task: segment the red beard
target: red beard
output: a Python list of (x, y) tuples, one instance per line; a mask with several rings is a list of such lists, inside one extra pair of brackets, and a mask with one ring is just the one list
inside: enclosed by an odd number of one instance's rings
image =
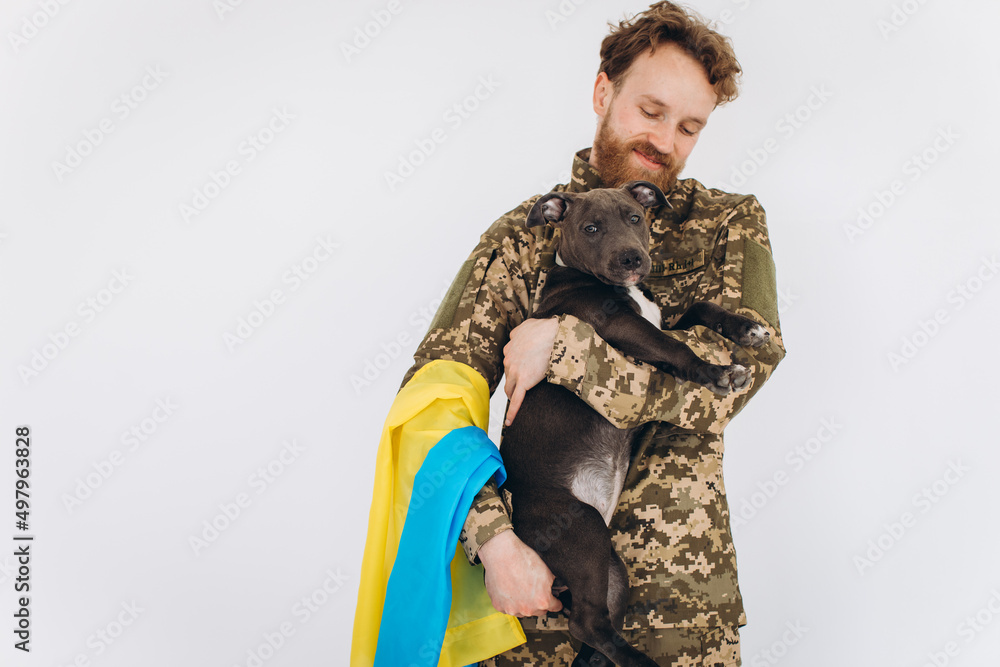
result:
[[(679, 174), (685, 166), (684, 161), (679, 162), (670, 154), (661, 153), (647, 141), (637, 140), (626, 142), (618, 138), (611, 130), (608, 122), (611, 109), (602, 121), (593, 148), (597, 155), (599, 163), (597, 167), (604, 185), (608, 187), (619, 187), (630, 181), (637, 180), (645, 180), (657, 185), (664, 193), (669, 192), (674, 186)], [(651, 159), (662, 164), (661, 168), (652, 171), (635, 165), (631, 154), (633, 150), (638, 150)]]

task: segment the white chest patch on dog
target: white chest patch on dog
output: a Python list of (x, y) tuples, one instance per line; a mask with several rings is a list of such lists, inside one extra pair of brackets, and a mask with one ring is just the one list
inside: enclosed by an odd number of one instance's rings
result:
[(651, 300), (646, 297), (638, 287), (634, 286), (628, 287), (629, 296), (640, 306), (641, 315), (657, 327), (657, 329), (661, 329), (661, 314), (659, 308)]
[(575, 471), (570, 484), (570, 491), (579, 500), (594, 507), (601, 514), (607, 526), (618, 503), (624, 484), (625, 477), (628, 470), (630, 449), (627, 442), (623, 445), (619, 438), (606, 441), (598, 441), (588, 457), (576, 462)]

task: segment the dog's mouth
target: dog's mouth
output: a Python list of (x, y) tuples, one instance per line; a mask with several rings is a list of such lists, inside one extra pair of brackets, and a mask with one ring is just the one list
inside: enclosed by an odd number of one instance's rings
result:
[(627, 286), (633, 286), (640, 282), (645, 276), (645, 274), (637, 272), (630, 272), (626, 277), (624, 284)]
[(585, 254), (579, 256), (565, 248), (561, 248), (556, 257), (556, 264), (563, 266), (567, 266), (592, 276), (608, 285), (622, 287), (632, 287), (644, 280), (651, 269), (651, 260), (647, 251), (641, 248), (634, 248), (612, 253), (604, 253), (602, 257), (589, 257)]
[(629, 287), (634, 286), (643, 280), (648, 273), (648, 270), (635, 270), (619, 269), (610, 271), (609, 270), (608, 274), (600, 277), (602, 281), (608, 284), (618, 286)]

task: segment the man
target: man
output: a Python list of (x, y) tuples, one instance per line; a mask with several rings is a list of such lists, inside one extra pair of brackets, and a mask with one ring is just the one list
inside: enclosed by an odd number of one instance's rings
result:
[[(665, 326), (674, 323), (692, 302), (708, 300), (762, 323), (771, 333), (770, 343), (758, 349), (738, 348), (704, 327), (668, 333), (714, 363), (741, 363), (752, 371), (751, 387), (724, 398), (625, 356), (596, 336), (592, 327), (569, 315), (542, 320), (528, 319), (553, 265), (558, 232), (548, 225), (528, 230), (523, 223), (535, 197), (523, 203), (491, 225), (461, 270), (415, 355), (416, 362), (403, 380), (404, 387), (416, 371), (433, 360), (454, 360), (478, 370), (493, 393), (505, 371), (509, 406), (505, 423), (514, 420), (525, 392), (541, 380), (568, 387), (620, 428), (648, 423), (637, 443), (621, 499), (610, 525), (615, 545), (629, 569), (631, 592), (623, 636), (662, 665), (740, 665), (738, 627), (745, 624), (722, 474), (723, 428), (767, 379), (784, 355), (777, 313), (774, 270), (763, 210), (754, 197), (709, 190), (693, 179), (676, 180), (715, 107), (736, 98), (740, 68), (727, 39), (710, 30), (701, 19), (668, 2), (658, 2), (630, 21), (624, 21), (604, 40), (592, 104), (600, 122), (593, 146), (574, 156), (571, 183), (553, 188), (558, 191), (583, 191), (639, 179), (657, 183), (673, 206), (654, 208), (650, 224), (653, 270), (644, 282), (661, 309)], [(560, 601), (551, 595), (552, 575), (536, 553), (512, 532), (507, 501), (491, 481), (476, 497), (460, 537), (470, 564), (483, 563), (487, 590), (496, 610), (520, 617), (528, 642), (481, 665), (569, 665), (580, 645), (569, 636)]]

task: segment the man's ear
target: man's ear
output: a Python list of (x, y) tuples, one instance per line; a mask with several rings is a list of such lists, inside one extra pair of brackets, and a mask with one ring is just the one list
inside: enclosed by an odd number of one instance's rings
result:
[(647, 181), (632, 181), (622, 186), (633, 198), (645, 208), (649, 208), (666, 204), (668, 207), (672, 208), (665, 196), (658, 186)]
[(593, 96), (593, 107), (594, 111), (599, 117), (603, 118), (609, 109), (611, 100), (614, 95), (614, 88), (606, 73), (602, 71), (598, 75), (595, 84)]
[(526, 224), (528, 228), (548, 223), (557, 223), (563, 220), (573, 197), (571, 193), (551, 192), (539, 198), (532, 207), (527, 217)]

